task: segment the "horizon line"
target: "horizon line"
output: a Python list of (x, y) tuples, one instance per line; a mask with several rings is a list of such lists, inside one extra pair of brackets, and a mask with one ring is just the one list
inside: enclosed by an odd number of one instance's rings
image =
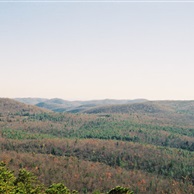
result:
[(142, 97), (138, 98), (99, 98), (83, 99), (66, 99), (62, 97), (50, 97), (52, 98), (48, 97), (0, 97), (1, 98), (17, 99), (25, 99), (32, 98), (30, 99), (36, 98), (49, 99), (47, 100), (55, 99), (59, 99), (67, 101), (93, 101), (108, 100), (131, 100), (131, 101), (135, 100), (139, 100), (154, 101), (194, 101), (194, 99), (156, 99), (140, 98)]

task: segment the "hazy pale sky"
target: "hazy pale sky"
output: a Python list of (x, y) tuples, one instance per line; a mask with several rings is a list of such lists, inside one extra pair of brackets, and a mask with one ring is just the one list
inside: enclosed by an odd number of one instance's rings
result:
[(56, 97), (71, 100), (81, 100), (111, 98), (118, 99), (125, 99), (144, 98), (152, 100), (175, 99), (185, 100), (194, 98), (194, 2), (170, 2), (168, 0), (161, 2), (85, 2), (12, 2), (0, 1), (0, 97), (42, 97), (51, 98)]

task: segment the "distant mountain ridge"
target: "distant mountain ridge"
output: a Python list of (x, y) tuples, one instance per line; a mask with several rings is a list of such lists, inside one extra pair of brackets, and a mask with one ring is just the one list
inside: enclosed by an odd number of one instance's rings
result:
[(28, 104), (32, 104), (42, 108), (48, 109), (57, 112), (73, 112), (71, 113), (82, 112), (87, 110), (90, 108), (95, 108), (99, 106), (114, 105), (130, 104), (135, 103), (145, 102), (148, 100), (144, 99), (125, 100), (106, 99), (100, 100), (78, 101), (71, 101), (65, 100), (58, 98), (49, 99), (39, 98), (17, 98), (14, 100)]
[(36, 107), (44, 108), (46, 112), (46, 110), (50, 110), (56, 112), (78, 113), (95, 114), (110, 114), (114, 113), (129, 114), (133, 113), (142, 114), (156, 114), (154, 115), (160, 114), (167, 115), (171, 114), (176, 115), (178, 114), (179, 116), (183, 114), (188, 116), (188, 120), (190, 116), (192, 120), (194, 116), (194, 101), (167, 101), (149, 101), (144, 99), (126, 100), (122, 100), (108, 99), (100, 100), (78, 101), (71, 101), (65, 100), (58, 98), (49, 99), (37, 98), (29, 98), (25, 99), (21, 98), (17, 98), (16, 100), (30, 104), (37, 102)]
[(155, 116), (157, 119), (157, 115), (163, 115), (163, 117), (173, 116), (178, 118), (181, 119), (181, 115), (183, 115), (189, 119), (194, 119), (194, 101), (145, 101), (145, 102), (129, 104), (115, 105), (102, 106), (91, 108), (82, 112), (89, 114), (114, 114), (118, 113), (125, 114), (131, 114), (131, 113), (147, 115), (151, 114)]
[(14, 98), (14, 100), (21, 102), (26, 104), (35, 105), (37, 104), (45, 101), (49, 99), (43, 98), (34, 98), (28, 97), (30, 98)]

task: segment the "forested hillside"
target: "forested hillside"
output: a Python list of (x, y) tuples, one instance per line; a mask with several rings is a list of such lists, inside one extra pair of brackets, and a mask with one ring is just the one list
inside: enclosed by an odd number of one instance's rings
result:
[(71, 190), (76, 190), (80, 193), (106, 192), (117, 185), (130, 188), (136, 193), (175, 193), (179, 194), (190, 193), (194, 193), (194, 113), (194, 101), (158, 101), (152, 102), (136, 103), (129, 105), (111, 105), (88, 110), (83, 113), (71, 114), (73, 113), (56, 113), (47, 111), (33, 106), (27, 105), (8, 99), (0, 99), (0, 161), (4, 161), (17, 177), (20, 168), (25, 168), (35, 174), (40, 182), (47, 187), (53, 183), (62, 183)]
[(25, 116), (26, 113), (28, 115), (33, 114), (38, 114), (46, 112), (50, 112), (51, 111), (44, 110), (35, 106), (29, 105), (22, 103), (16, 101), (8, 98), (0, 98), (0, 112), (1, 116), (6, 116), (11, 117), (11, 115), (15, 115)]

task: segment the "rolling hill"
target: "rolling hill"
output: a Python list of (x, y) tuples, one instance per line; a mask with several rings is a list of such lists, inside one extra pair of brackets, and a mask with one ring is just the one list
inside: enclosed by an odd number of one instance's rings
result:
[(57, 112), (69, 112), (76, 113), (85, 111), (89, 109), (90, 108), (99, 107), (97, 106), (111, 105), (130, 104), (139, 102), (143, 102), (148, 101), (144, 99), (126, 100), (118, 100), (110, 99), (98, 100), (80, 101), (71, 101), (65, 100), (58, 98), (49, 99), (35, 98), (16, 98), (15, 100), (28, 104), (32, 104), (42, 108), (48, 109)]
[(130, 104), (126, 104), (116, 105), (118, 104), (110, 105), (100, 106), (88, 109), (83, 112), (91, 114), (93, 113), (95, 114), (98, 113), (134, 113), (151, 114), (164, 113), (173, 114), (177, 114), (194, 115), (194, 101), (146, 101), (144, 102), (139, 102)]
[(32, 114), (36, 114), (34, 113), (38, 114), (46, 112), (51, 112), (47, 110), (44, 110), (36, 106), (30, 105), (25, 104), (12, 99), (6, 98), (0, 98), (0, 111), (1, 115), (16, 114), (20, 115), (21, 114), (27, 114), (25, 113)]
[[(179, 193), (183, 194), (194, 193), (193, 179), (194, 175), (194, 117), (193, 113), (194, 101), (148, 101), (139, 103), (110, 105), (110, 101), (105, 100), (103, 105), (95, 105), (100, 102), (92, 102), (80, 105), (77, 100), (74, 108), (83, 108), (78, 114), (66, 113), (59, 113), (50, 111), (34, 106), (25, 104), (9, 99), (0, 99), (0, 159), (6, 162), (9, 167), (17, 173), (19, 168), (25, 167), (35, 173), (43, 184), (49, 185), (53, 182), (61, 182), (72, 189), (76, 189), (81, 193), (93, 193), (93, 191), (98, 189), (98, 193), (106, 191), (118, 185), (129, 187), (137, 194), (149, 193), (149, 194), (172, 193)], [(51, 99), (49, 103), (53, 104), (63, 105), (67, 103), (60, 99)]]
[(150, 102), (146, 102), (144, 103), (139, 103), (129, 104), (115, 105), (101, 106), (93, 108), (90, 108), (90, 109), (83, 112), (91, 114), (108, 113), (156, 113), (163, 112), (164, 110), (162, 106), (161, 108), (158, 104)]

